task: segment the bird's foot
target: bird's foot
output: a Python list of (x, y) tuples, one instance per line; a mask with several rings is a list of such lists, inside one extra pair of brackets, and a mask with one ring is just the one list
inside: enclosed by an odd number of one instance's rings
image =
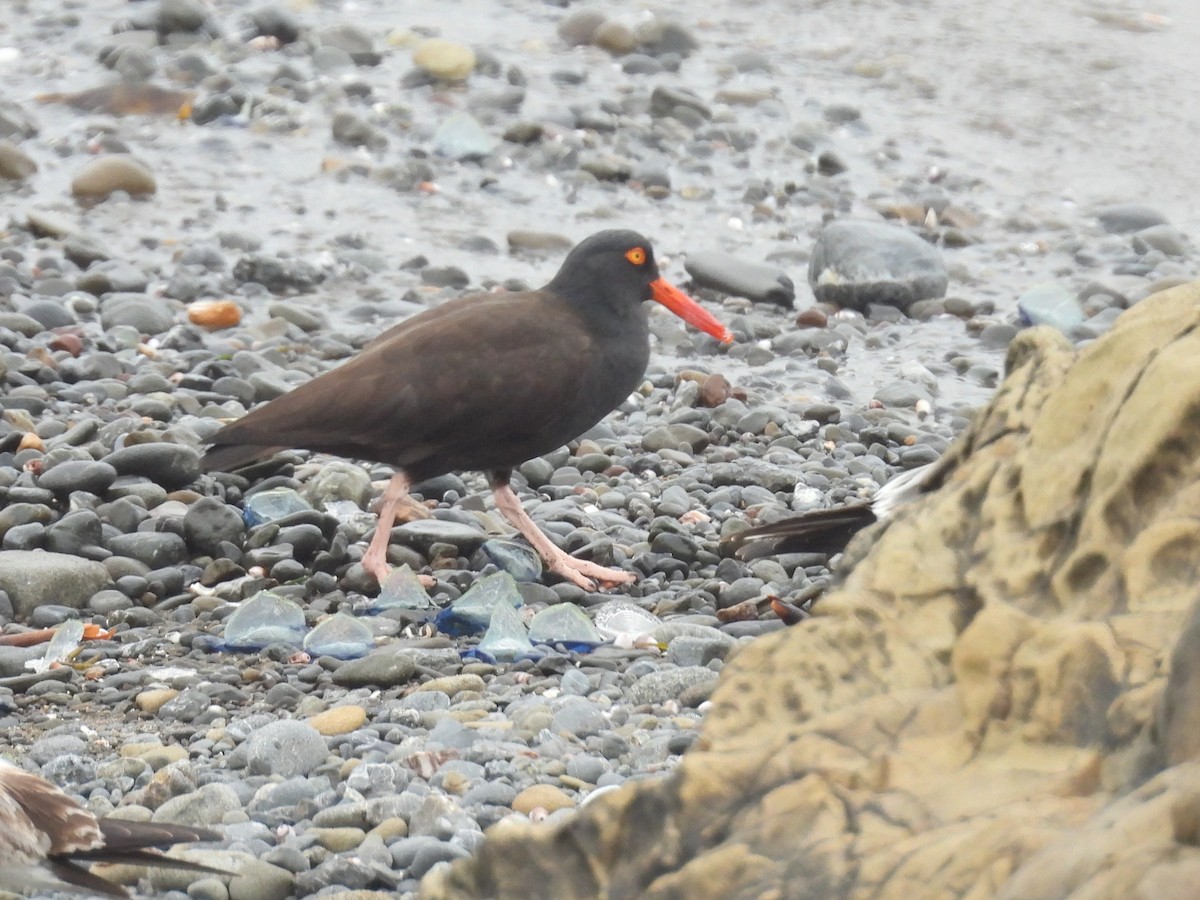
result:
[(390, 568), (386, 560), (386, 552), (387, 546), (386, 542), (379, 542), (373, 540), (361, 561), (364, 569), (375, 578), (378, 584), (382, 585), (390, 572)]
[(537, 526), (524, 510), (520, 502), (509, 486), (506, 473), (504, 479), (492, 479), (493, 490), (498, 510), (518, 529), (544, 561), (547, 569), (587, 591), (594, 591), (601, 587), (609, 587), (634, 582), (637, 576), (627, 571), (605, 567), (593, 562), (572, 557), (556, 545)]
[(549, 570), (568, 580), (587, 591), (594, 591), (598, 588), (607, 588), (636, 581), (636, 575), (626, 571), (602, 566), (593, 562), (576, 558), (561, 551), (554, 558), (547, 561)]

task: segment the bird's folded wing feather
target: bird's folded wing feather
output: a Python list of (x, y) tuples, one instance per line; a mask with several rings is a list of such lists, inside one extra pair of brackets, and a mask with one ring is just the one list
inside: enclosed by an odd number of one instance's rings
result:
[(808, 513), (740, 531), (724, 539), (724, 544), (740, 558), (751, 559), (773, 554), (793, 552), (833, 553), (841, 551), (854, 533), (876, 520), (869, 503), (860, 503), (829, 509), (816, 510)]
[[(469, 304), (455, 303), (392, 327), (337, 370), (341, 379), (319, 377), (259, 408), (222, 430), (215, 438), (217, 444), (254, 444), (277, 447), (302, 447), (353, 456), (358, 446), (368, 458), (386, 458), (389, 442), (403, 449), (437, 445), (448, 431), (470, 421), (473, 437), (480, 442), (542, 428), (561, 412), (544, 402), (545, 372), (554, 372), (557, 390), (574, 397), (582, 388), (584, 359), (590, 345), (586, 333), (574, 327), (571, 311), (532, 298), (518, 303), (503, 295), (480, 295)], [(527, 312), (534, 315), (539, 327), (529, 329)]]
[(37, 848), (39, 856), (70, 853), (92, 849), (102, 843), (103, 836), (95, 816), (53, 785), (36, 776), (9, 765), (0, 766), (0, 843), (8, 843)]

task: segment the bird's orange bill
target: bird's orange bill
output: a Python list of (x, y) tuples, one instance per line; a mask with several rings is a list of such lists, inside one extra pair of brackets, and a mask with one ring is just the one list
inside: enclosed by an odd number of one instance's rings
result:
[(687, 295), (660, 277), (651, 283), (652, 298), (689, 324), (711, 335), (724, 343), (733, 342), (733, 335), (723, 324)]

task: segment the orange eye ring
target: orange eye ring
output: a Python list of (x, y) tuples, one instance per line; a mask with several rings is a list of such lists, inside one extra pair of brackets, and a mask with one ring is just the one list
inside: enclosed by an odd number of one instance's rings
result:
[(624, 255), (627, 260), (634, 265), (640, 266), (645, 264), (647, 257), (645, 249), (641, 247), (636, 247), (627, 251)]

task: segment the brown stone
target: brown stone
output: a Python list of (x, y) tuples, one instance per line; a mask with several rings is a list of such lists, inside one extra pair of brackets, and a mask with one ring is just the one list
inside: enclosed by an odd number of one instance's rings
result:
[(698, 402), (702, 407), (714, 408), (722, 404), (732, 395), (733, 389), (727, 379), (719, 373), (715, 373), (706, 377), (701, 384)]
[(828, 316), (825, 311), (817, 307), (809, 307), (800, 312), (796, 317), (795, 324), (798, 328), (823, 328), (827, 327), (828, 321)]

